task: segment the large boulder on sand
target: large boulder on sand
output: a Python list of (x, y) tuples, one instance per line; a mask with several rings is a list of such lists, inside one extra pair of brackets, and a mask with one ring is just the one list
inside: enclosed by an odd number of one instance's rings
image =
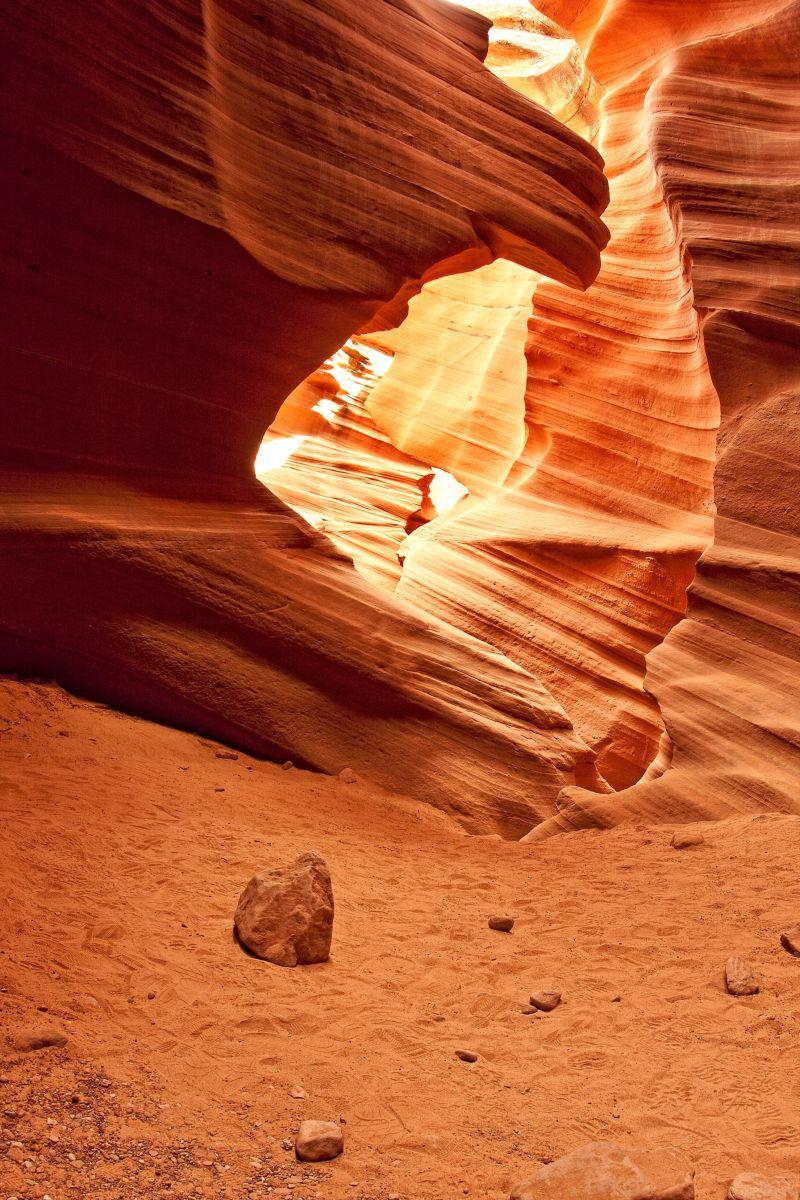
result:
[(694, 1170), (679, 1152), (669, 1149), (625, 1149), (606, 1142), (590, 1144), (543, 1167), (535, 1175), (514, 1187), (509, 1200), (694, 1200)]
[(301, 1123), (295, 1143), (295, 1155), (300, 1161), (311, 1162), (327, 1161), (336, 1158), (343, 1150), (343, 1136), (340, 1126), (331, 1122), (315, 1120), (306, 1120)]
[(330, 874), (324, 859), (313, 853), (305, 853), (289, 866), (254, 875), (240, 897), (235, 914), (235, 928), (240, 941), (258, 957), (281, 966), (292, 966), (323, 962), (329, 958), (333, 924), (334, 904)]

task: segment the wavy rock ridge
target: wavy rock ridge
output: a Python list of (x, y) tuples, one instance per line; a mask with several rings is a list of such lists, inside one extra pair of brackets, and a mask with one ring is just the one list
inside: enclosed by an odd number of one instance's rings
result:
[[(489, 642), (544, 682), (595, 753), (600, 773), (590, 792), (565, 791), (558, 814), (532, 834), (626, 819), (695, 819), (751, 809), (797, 810), (797, 669), (796, 338), (798, 208), (792, 172), (800, 126), (791, 75), (800, 25), (796, 4), (686, 5), (577, 3), (520, 4), (473, 0), (494, 23), (487, 63), (504, 79), (597, 139), (611, 184), (610, 241), (597, 282), (582, 296), (523, 268), (499, 264), (426, 282), (396, 333), (370, 332), (363, 338), (395, 355), (388, 372), (361, 380), (361, 443), (371, 447), (366, 467), (351, 456), (338, 428), (309, 439), (275, 484), (289, 502), (315, 473), (321, 444), (336, 456), (339, 518), (355, 479), (361, 487), (361, 530), (367, 527), (370, 496), (392, 513), (392, 537), (366, 533), (374, 576), (419, 608)], [(469, 499), (401, 538), (414, 498), (407, 485), (435, 463), (469, 487)], [(526, 390), (521, 405), (519, 317), (532, 297)], [(340, 542), (365, 569), (364, 540), (349, 530)], [(380, 466), (408, 454), (403, 490)], [(330, 513), (328, 498), (316, 496), (315, 512)], [(717, 517), (711, 497), (716, 457)]]
[[(385, 572), (399, 596), (490, 643), (547, 685), (596, 754), (601, 776), (594, 784), (605, 791), (635, 782), (657, 754), (663, 731), (657, 704), (644, 690), (645, 656), (685, 612), (685, 596), (698, 556), (711, 539), (711, 479), (718, 410), (677, 239), (646, 144), (641, 86), (606, 101), (575, 40), (529, 5), (474, 1), (494, 22), (488, 64), (510, 83), (599, 137), (612, 192), (606, 218), (612, 235), (597, 282), (582, 296), (521, 266), (497, 262), (471, 272), (427, 281), (394, 336), (381, 342), (395, 358), (361, 403), (374, 421), (374, 456), (367, 464), (353, 456), (338, 473), (336, 506), (317, 503), (317, 511), (337, 515), (354, 480), (381, 500), (384, 511), (400, 498), (392, 476), (381, 478), (380, 460), (387, 450), (412, 454), (417, 477), (433, 463), (466, 484), (471, 498), (397, 545), (397, 536), (382, 549), (403, 555), (404, 569)], [(318, 471), (311, 444), (269, 480), (291, 504)], [(317, 460), (346, 459), (349, 449), (341, 425), (325, 428)], [(297, 423), (293, 397), (277, 420), (282, 432), (313, 427)], [(360, 541), (344, 537), (341, 546), (361, 558)]]
[[(473, 0), (471, 12), (434, 0), (379, 0), (353, 19), (347, 0), (250, 7), (232, 0), (163, 0), (145, 9), (84, 1), (32, 5), (4, 19), (8, 194), (2, 209), (15, 249), (4, 265), (8, 399), (0, 414), (3, 555), (9, 583), (0, 611), (0, 669), (53, 674), (77, 690), (268, 753), (336, 772), (343, 765), (456, 813), (470, 830), (542, 837), (563, 828), (800, 807), (797, 580), (798, 238), (798, 106), (792, 78), (800, 41), (800, 5), (790, 1), (544, 0), (539, 5)], [(292, 455), (258, 487), (251, 474), (264, 427), (276, 417), (275, 438), (292, 438)]]
[(487, 263), (497, 252), (574, 285), (590, 282), (607, 236), (599, 218), (608, 193), (598, 154), (579, 137), (497, 81), (482, 65), (488, 24), (480, 17), (433, 0), (381, 0), (362, 9), (356, 26), (346, 0), (252, 7), (229, 0), (167, 0), (151, 5), (36, 3), (3, 17), (7, 191), (2, 212), (15, 249), (3, 265), (7, 397), (1, 414), (4, 596), (0, 610), (0, 669), (54, 675), (73, 689), (270, 754), (335, 771), (348, 764), (375, 780), (460, 813), (470, 828), (522, 833), (564, 784), (593, 779), (592, 757), (561, 708), (533, 677), (482, 643), (375, 591), (325, 539), (256, 483), (251, 470), (263, 432), (284, 397), (404, 284), (444, 258)]
[[(713, 542), (702, 555), (690, 592), (688, 615), (648, 659), (647, 685), (659, 701), (671, 744), (671, 770), (600, 803), (583, 792), (569, 792), (559, 816), (533, 832), (538, 838), (558, 829), (639, 819), (696, 820), (752, 811), (800, 811), (798, 780), (800, 725), (798, 589), (798, 386), (800, 379), (798, 324), (798, 195), (795, 166), (800, 145), (800, 119), (794, 66), (800, 46), (800, 7), (795, 3), (718, 3), (691, 8), (666, 2), (644, 6), (633, 2), (608, 5), (587, 56), (599, 78), (619, 91), (646, 78), (646, 136), (677, 235), (685, 249), (712, 377), (720, 399), (721, 423), (715, 479), (716, 516)], [(561, 5), (546, 6), (558, 20)]]

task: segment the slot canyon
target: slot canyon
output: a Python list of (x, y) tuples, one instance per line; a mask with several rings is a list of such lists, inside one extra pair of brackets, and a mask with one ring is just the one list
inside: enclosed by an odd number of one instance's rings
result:
[(800, 1125), (800, 0), (29, 0), (3, 10), (3, 399), (0, 405), (0, 847), (0, 1200), (199, 1198), (233, 1200), (799, 1200)]

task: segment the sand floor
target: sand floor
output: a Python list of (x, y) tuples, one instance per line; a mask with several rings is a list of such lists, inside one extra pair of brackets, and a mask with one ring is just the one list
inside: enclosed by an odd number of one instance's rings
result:
[[(568, 834), (531, 846), (468, 837), (439, 813), (368, 787), (249, 759), (219, 760), (212, 743), (69, 697), (55, 686), (0, 681), (0, 1024), (0, 1198), (182, 1196), (327, 1198), (437, 1200), (464, 1195), (499, 1200), (537, 1165), (592, 1140), (679, 1147), (696, 1163), (698, 1200), (722, 1200), (729, 1179), (743, 1168), (800, 1175), (800, 961), (780, 949), (779, 932), (800, 920), (800, 819), (775, 815), (705, 826), (706, 844), (680, 853), (670, 848), (671, 825)], [(326, 856), (333, 878), (336, 912), (332, 958), (328, 964), (290, 970), (248, 958), (232, 939), (232, 915), (239, 893), (255, 869), (284, 863), (309, 848)], [(282, 1145), (305, 1116), (345, 1120), (346, 1153), (333, 1164), (302, 1167)], [(734, 1000), (723, 991), (723, 962), (734, 951), (747, 957), (763, 984), (759, 996)], [(68, 1046), (25, 1055), (10, 1050), (4, 1036), (46, 1024), (67, 1032)], [(549, 1015), (521, 1015), (530, 992), (547, 985), (563, 992), (563, 1005)], [(518, 919), (510, 936), (488, 930), (488, 916), (508, 913)], [(479, 1053), (474, 1066), (455, 1058), (457, 1047)]]

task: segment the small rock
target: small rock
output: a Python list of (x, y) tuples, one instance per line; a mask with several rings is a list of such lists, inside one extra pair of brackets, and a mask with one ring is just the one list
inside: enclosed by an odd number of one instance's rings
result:
[(156, 997), (156, 993), (153, 991), (149, 991), (147, 994), (147, 999), (153, 1001)]
[(531, 995), (529, 999), (530, 1005), (539, 1010), (545, 1012), (553, 1011), (561, 1002), (561, 994), (554, 991), (542, 991)]
[(785, 1177), (765, 1177), (754, 1173), (747, 1172), (739, 1174), (732, 1182), (728, 1192), (728, 1200), (799, 1200), (798, 1187), (789, 1179)]
[(21, 1163), (24, 1159), (24, 1151), (18, 1146), (12, 1145), (7, 1152), (7, 1157), (12, 1161)]
[(703, 835), (677, 831), (672, 835), (671, 846), (677, 850), (684, 850), (704, 844), (705, 840)]
[(60, 1048), (66, 1045), (68, 1039), (64, 1033), (53, 1029), (38, 1029), (11, 1037), (10, 1042), (14, 1049), (23, 1052), (30, 1052), (52, 1047)]
[(351, 768), (345, 767), (339, 774), (339, 779), (342, 783), (349, 784), (355, 784), (357, 781), (357, 776)]
[(535, 1007), (531, 1005), (525, 1005), (520, 1009), (521, 1015), (531, 1015), (537, 1013), (539, 1010)]
[(437, 1013), (433, 1013), (431, 1019), (435, 1022), (440, 1023), (446, 1020), (445, 1014)]
[(694, 1200), (694, 1169), (678, 1152), (669, 1149), (655, 1150), (624, 1149), (607, 1142), (596, 1142), (588, 1145), (540, 1168), (532, 1177), (516, 1186), (511, 1193), (510, 1200), (638, 1200)]
[(621, 1002), (622, 997), (618, 994), (613, 994), (610, 998), (610, 1003), (617, 1003)]
[(286, 760), (282, 765), (282, 769), (285, 771), (291, 770), (294, 764), (293, 764), (292, 760)]
[(800, 923), (782, 933), (780, 937), (781, 945), (791, 954), (800, 958)]
[(224, 786), (216, 786), (213, 790), (217, 793), (222, 793), (226, 790)]
[(473, 1063), (478, 1061), (478, 1055), (471, 1051), (463, 1049), (457, 1049), (455, 1052), (456, 1057), (467, 1063)]
[(217, 759), (230, 760), (238, 760), (239, 756), (236, 752), (229, 750), (223, 750), (219, 749), (215, 751), (215, 756)]
[(293, 1085), (289, 1091), (289, 1096), (294, 1099), (301, 1100), (306, 1099), (306, 1092), (298, 1085)]
[(258, 957), (278, 965), (292, 967), (298, 965), (325, 962), (329, 957), (333, 925), (334, 905), (330, 873), (324, 860), (313, 852), (302, 855), (291, 865), (253, 876), (239, 899), (234, 920), (236, 931), (242, 943)]
[(343, 1135), (340, 1127), (332, 1122), (308, 1120), (301, 1123), (295, 1143), (295, 1154), (300, 1161), (310, 1162), (329, 1161), (339, 1156), (343, 1150)]
[(725, 965), (725, 981), (727, 993), (737, 997), (757, 994), (760, 989), (749, 965), (740, 956), (730, 956)]
[(488, 923), (489, 929), (507, 933), (512, 931), (515, 922), (514, 918), (503, 916), (494, 916), (489, 919)]

